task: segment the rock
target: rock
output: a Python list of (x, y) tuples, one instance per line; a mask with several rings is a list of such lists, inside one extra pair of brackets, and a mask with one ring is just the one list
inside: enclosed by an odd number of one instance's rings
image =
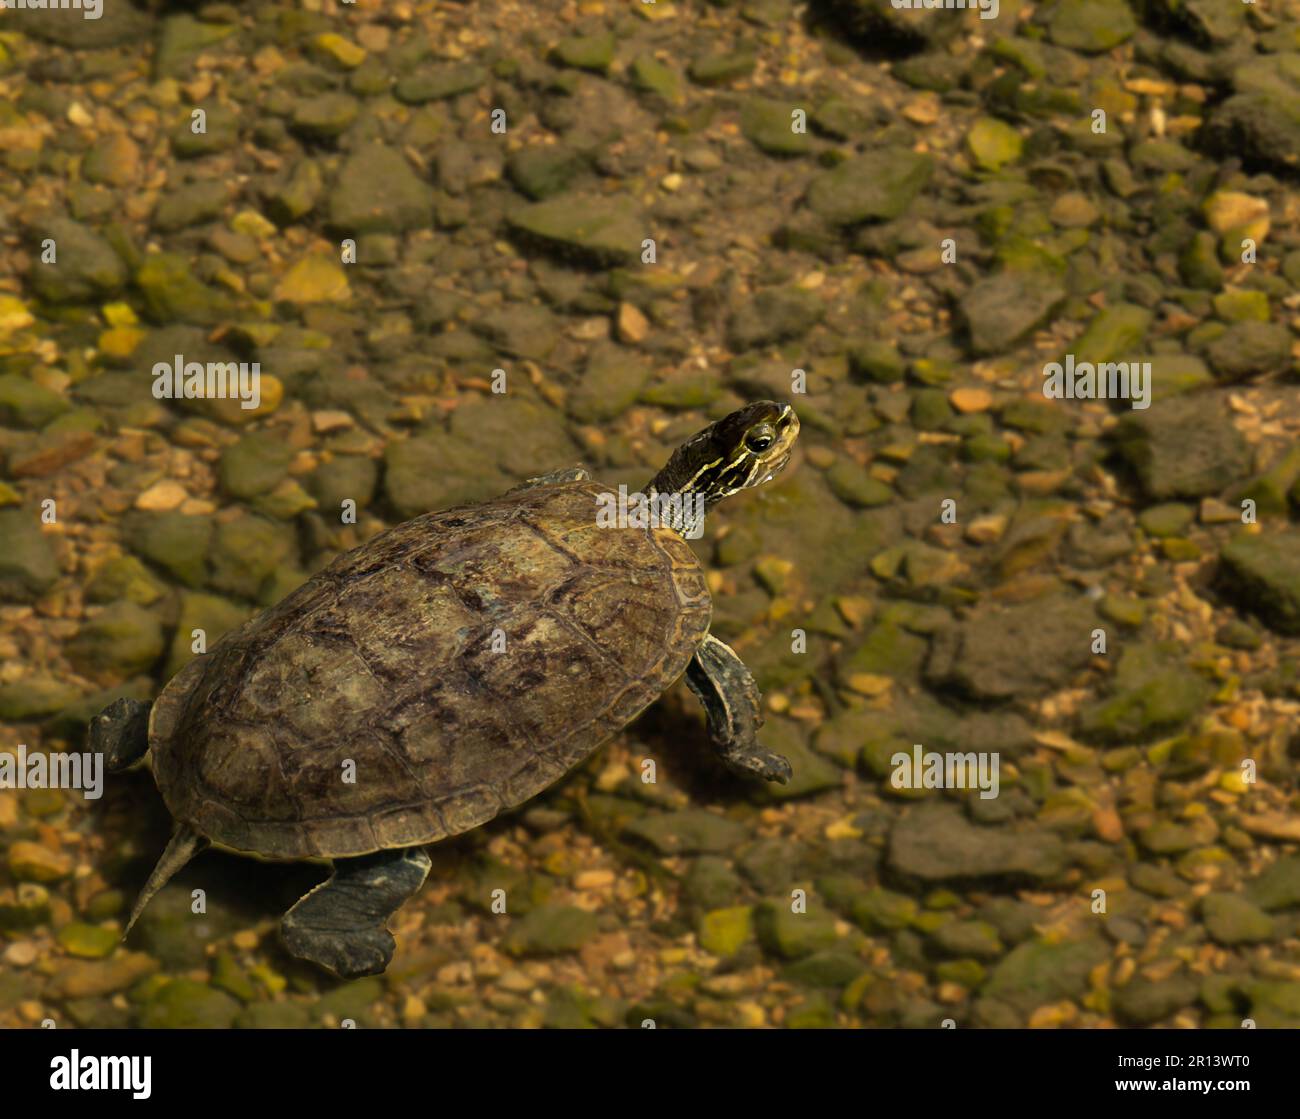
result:
[(648, 54), (637, 57), (630, 68), (631, 75), (636, 88), (655, 95), (672, 104), (680, 104), (683, 99), (683, 85), (681, 77), (678, 73)]
[(1219, 892), (1205, 895), (1201, 900), (1200, 909), (1207, 931), (1217, 943), (1228, 946), (1266, 942), (1275, 938), (1278, 931), (1276, 921), (1242, 895)]
[(154, 58), (154, 79), (171, 78), (186, 79), (196, 72), (195, 63), (199, 55), (228, 38), (238, 30), (233, 24), (203, 22), (187, 14), (168, 15), (163, 21)]
[(55, 713), (75, 702), (81, 695), (79, 688), (47, 676), (35, 676), (21, 679), (17, 682), (0, 685), (0, 719), (17, 722), (38, 719)]
[(1020, 156), (1023, 145), (1022, 137), (1015, 128), (995, 118), (982, 117), (977, 119), (966, 136), (966, 146), (976, 164), (983, 169), (995, 171), (1009, 163), (1015, 162)]
[(154, 229), (163, 232), (172, 232), (215, 219), (220, 215), (227, 202), (227, 187), (224, 181), (202, 180), (186, 184), (162, 196), (151, 219)]
[(1072, 344), (1071, 349), (1078, 360), (1096, 364), (1106, 362), (1137, 360), (1152, 316), (1145, 308), (1129, 303), (1114, 303), (1101, 310), (1089, 323), (1083, 334)]
[(806, 204), (815, 215), (834, 225), (852, 225), (871, 220), (892, 220), (901, 216), (928, 184), (933, 170), (932, 157), (903, 148), (885, 148), (846, 161), (813, 179), (806, 194)]
[(1244, 62), (1232, 72), (1231, 83), (1235, 92), (1213, 110), (1202, 130), (1207, 147), (1211, 152), (1242, 158), (1286, 172), (1294, 172), (1300, 153), (1300, 52), (1292, 51), (1264, 54)]
[(996, 927), (986, 921), (972, 920), (954, 920), (941, 925), (932, 935), (930, 939), (936, 950), (949, 957), (991, 960), (1000, 957), (1005, 951)]
[(294, 106), (290, 122), (294, 131), (310, 139), (332, 139), (346, 132), (356, 119), (359, 111), (359, 104), (356, 98), (344, 92), (326, 92), (302, 98)]
[(140, 1025), (147, 1029), (227, 1029), (231, 1027), (240, 1011), (240, 1004), (226, 993), (190, 979), (175, 979), (163, 986), (153, 997), (141, 1012)]
[(527, 358), (542, 362), (550, 356), (559, 339), (559, 329), (554, 315), (544, 308), (525, 304), (510, 304), (488, 312), (475, 322), (474, 330), (491, 341), (497, 350), (513, 357)]
[(1051, 8), (1048, 20), (1048, 33), (1053, 43), (1059, 46), (1090, 53), (1098, 53), (1110, 50), (1129, 39), (1137, 30), (1137, 23), (1132, 10), (1126, 0), (1060, 0)]
[(733, 956), (753, 938), (752, 908), (747, 905), (713, 910), (702, 915), (697, 930), (697, 940), (703, 950), (717, 956), (726, 957)]
[(236, 500), (246, 500), (270, 491), (287, 475), (288, 467), (294, 456), (294, 450), (286, 444), (281, 436), (269, 431), (261, 431), (248, 434), (222, 451), (218, 473), (222, 489)]
[(731, 851), (748, 833), (742, 825), (725, 817), (699, 809), (686, 809), (680, 811), (648, 815), (629, 824), (626, 829), (626, 834), (645, 841), (661, 854), (686, 854)]
[(70, 409), (68, 401), (61, 395), (23, 376), (16, 374), (0, 374), (0, 425), (33, 429), (42, 427)]
[(340, 172), (330, 196), (330, 224), (343, 236), (355, 236), (366, 233), (398, 233), (411, 229), (427, 228), (432, 224), (433, 198), (429, 186), (419, 178), (401, 153), (382, 144), (372, 143), (362, 146), (349, 157)]
[(1109, 952), (1104, 942), (1096, 938), (1080, 941), (1030, 941), (1015, 948), (992, 969), (983, 993), (1026, 1014), (1041, 1006), (1067, 999), (1077, 999), (1086, 993), (1091, 970), (1107, 959)]
[(1300, 855), (1287, 855), (1277, 860), (1246, 886), (1246, 895), (1252, 903), (1267, 911), (1300, 907)]
[(297, 551), (293, 529), (256, 516), (247, 515), (219, 525), (213, 541), (210, 584), (214, 589), (255, 601), (267, 579)]
[(796, 111), (802, 108), (792, 102), (776, 101), (765, 98), (751, 97), (742, 104), (740, 122), (742, 134), (766, 154), (780, 156), (793, 156), (807, 154), (814, 150), (811, 138), (806, 129), (797, 132), (794, 127)]
[(423, 66), (400, 79), (394, 88), (394, 94), (399, 100), (409, 104), (421, 104), (432, 101), (448, 99), (477, 89), (487, 82), (489, 74), (485, 68), (475, 63), (444, 63)]
[(599, 928), (595, 914), (574, 906), (545, 903), (513, 922), (502, 941), (503, 950), (514, 956), (548, 955), (576, 951), (597, 934)]
[(49, 12), (37, 9), (13, 11), (8, 20), (13, 31), (41, 41), (54, 43), (67, 50), (78, 52), (102, 51), (116, 47), (139, 44), (151, 39), (154, 28), (153, 16), (130, 3), (114, 4), (101, 5), (99, 18), (90, 21), (79, 16), (68, 19), (49, 17)]
[(0, 509), (0, 537), (5, 543), (0, 552), (0, 601), (32, 602), (51, 587), (59, 578), (59, 569), (52, 546), (42, 530), (38, 514), (22, 508)]
[(1280, 633), (1292, 635), (1300, 634), (1300, 532), (1289, 531), (1265, 535), (1242, 533), (1230, 540), (1220, 554), (1219, 584), (1227, 595), (1254, 612), (1270, 628)]
[(689, 77), (699, 85), (709, 87), (721, 86), (746, 77), (752, 73), (756, 64), (756, 56), (752, 48), (744, 47), (734, 51), (710, 54), (696, 59), (688, 68)]
[(348, 279), (343, 268), (333, 257), (320, 254), (313, 254), (295, 263), (281, 278), (274, 292), (275, 299), (297, 305), (347, 301), (351, 296)]
[(243, 624), (250, 617), (250, 609), (217, 596), (186, 591), (180, 593), (180, 608), (164, 675), (169, 680), (196, 655), (193, 648), (197, 631), (201, 631), (205, 649), (209, 649), (227, 632)]
[(896, 872), (927, 881), (1001, 878), (1049, 880), (1059, 876), (1065, 867), (1065, 850), (1054, 833), (1036, 827), (1018, 831), (970, 825), (956, 805), (938, 803), (924, 803), (909, 809), (900, 817), (890, 833), (888, 863)]
[(56, 935), (56, 940), (70, 956), (88, 959), (101, 959), (112, 954), (119, 944), (120, 932), (113, 928), (79, 922), (72, 922), (60, 928)]
[(608, 421), (620, 415), (637, 400), (652, 371), (643, 359), (620, 348), (607, 344), (591, 346), (581, 381), (571, 389), (566, 399), (566, 407), (570, 415), (578, 422), (596, 424)]
[(308, 479), (308, 486), (324, 516), (332, 519), (341, 518), (345, 501), (352, 501), (358, 511), (369, 507), (373, 499), (378, 478), (378, 467), (373, 459), (356, 455), (339, 455), (328, 461), (321, 463)]
[(120, 602), (105, 607), (85, 623), (67, 646), (68, 657), (79, 667), (91, 672), (127, 677), (149, 670), (163, 651), (164, 643), (161, 626), (156, 616), (134, 602)]
[(1291, 335), (1287, 328), (1279, 323), (1252, 321), (1235, 322), (1209, 345), (1206, 355), (1218, 378), (1234, 382), (1265, 374), (1280, 372), (1290, 368)]
[(587, 259), (601, 265), (634, 264), (640, 260), (643, 240), (651, 235), (651, 231), (636, 202), (631, 197), (612, 195), (579, 195), (563, 194), (522, 208), (509, 215), (507, 221), (512, 230), (565, 256)]
[(161, 323), (177, 322), (210, 325), (233, 313), (233, 302), (225, 293), (209, 287), (192, 274), (187, 258), (177, 253), (155, 253), (145, 257), (135, 276), (136, 286), (140, 289), (147, 311), (154, 320)]
[(1230, 419), (1230, 412), (1220, 394), (1205, 393), (1168, 399), (1158, 408), (1123, 415), (1114, 432), (1117, 449), (1135, 470), (1146, 496), (1155, 501), (1216, 495), (1250, 470), (1250, 450)]
[(819, 322), (825, 313), (824, 299), (813, 292), (797, 288), (766, 288), (741, 304), (732, 315), (728, 325), (728, 346), (738, 352), (803, 336)]
[(1064, 685), (1090, 662), (1091, 632), (1097, 622), (1091, 605), (1083, 599), (1065, 596), (1037, 600), (1002, 609), (983, 609), (956, 626), (940, 631), (933, 640), (926, 675), (930, 680), (948, 685), (975, 699), (1003, 699), (1041, 694)]
[(1173, 643), (1128, 645), (1121, 653), (1115, 676), (1113, 697), (1087, 707), (1080, 713), (1080, 731), (1084, 736), (1114, 743), (1141, 742), (1175, 731), (1192, 718), (1209, 699), (1215, 689), (1212, 683), (1184, 666), (1184, 649)]
[(390, 441), (385, 448), (384, 490), (390, 503), (403, 520), (432, 510), (486, 499), (508, 488), (509, 481), (498, 469), (485, 448), (476, 443), (448, 439), (444, 432), (433, 430), (404, 440)]
[(1116, 992), (1113, 999), (1114, 1012), (1122, 1021), (1135, 1025), (1146, 1026), (1167, 1018), (1182, 1008), (1190, 1006), (1197, 1000), (1199, 988), (1197, 983), (1185, 976), (1177, 975), (1166, 979), (1155, 981), (1138, 977)]
[(66, 854), (49, 848), (41, 844), (24, 840), (16, 840), (10, 844), (7, 855), (8, 870), (15, 880), (22, 882), (51, 883), (66, 878), (72, 873), (74, 865), (72, 858)]
[(97, 961), (69, 961), (60, 963), (47, 988), (49, 995), (57, 999), (99, 998), (129, 989), (142, 979), (157, 972), (160, 966), (158, 961), (141, 952), (124, 952), (111, 958)]
[(123, 521), (123, 538), (133, 551), (161, 567), (186, 586), (197, 588), (207, 580), (207, 558), (213, 531), (212, 521), (207, 516), (191, 516), (179, 513), (152, 514), (142, 512), (130, 514)]
[(612, 32), (601, 32), (590, 35), (569, 37), (561, 40), (554, 49), (553, 54), (556, 61), (565, 66), (601, 73), (608, 71), (614, 60), (616, 40)]
[(524, 148), (512, 154), (507, 160), (506, 171), (514, 185), (531, 198), (540, 201), (561, 193), (566, 190), (572, 181), (587, 165), (588, 161), (582, 154), (565, 144), (550, 144)]
[(1040, 271), (1015, 269), (1003, 271), (974, 283), (960, 301), (959, 310), (968, 330), (972, 350), (978, 355), (995, 354), (1006, 350), (1044, 322), (1065, 299), (1066, 290), (1053, 275)]
[[(35, 256), (30, 275), (31, 286), (40, 298), (53, 303), (82, 303), (95, 301), (117, 293), (125, 286), (127, 275), (126, 265), (106, 240), (87, 227), (70, 219), (54, 218), (42, 222), (34, 231), (38, 251)], [(48, 240), (54, 243), (55, 259), (49, 263), (41, 261), (42, 243)]]
[(754, 927), (760, 943), (768, 953), (787, 960), (798, 960), (835, 945), (838, 938), (833, 915), (812, 909), (807, 912), (792, 912), (789, 901), (767, 901), (758, 906), (753, 915)]
[(811, 954), (783, 969), (784, 978), (795, 983), (813, 987), (844, 987), (868, 970), (863, 960), (845, 951), (831, 949)]
[(712, 856), (701, 856), (691, 860), (683, 881), (683, 890), (686, 897), (693, 906), (703, 910), (730, 908), (740, 899), (744, 892), (744, 887), (739, 877), (724, 859)]

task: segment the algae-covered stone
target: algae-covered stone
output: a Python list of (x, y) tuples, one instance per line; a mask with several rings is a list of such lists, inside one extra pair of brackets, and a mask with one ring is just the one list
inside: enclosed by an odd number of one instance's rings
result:
[(1300, 907), (1300, 856), (1288, 855), (1279, 859), (1248, 884), (1246, 894), (1253, 903), (1268, 911)]
[(84, 624), (68, 645), (68, 656), (78, 666), (91, 671), (127, 676), (146, 671), (156, 662), (164, 647), (161, 625), (156, 616), (133, 602), (119, 602), (106, 607)]
[(641, 357), (616, 347), (607, 345), (593, 347), (589, 354), (581, 381), (571, 389), (566, 399), (567, 410), (574, 419), (584, 423), (601, 423), (619, 416), (636, 401), (650, 375), (650, 368)]
[(697, 938), (701, 948), (714, 955), (724, 957), (735, 955), (753, 937), (752, 909), (748, 906), (736, 906), (707, 912), (701, 916), (697, 931)]
[(1080, 997), (1087, 991), (1090, 971), (1109, 957), (1109, 950), (1100, 938), (1076, 941), (1031, 941), (1018, 946), (993, 968), (983, 993), (1025, 1012), (1047, 1004)]
[(21, 721), (45, 717), (59, 711), (73, 703), (80, 697), (81, 693), (77, 687), (48, 676), (26, 677), (16, 682), (0, 685), (0, 720)]
[(1026, 603), (999, 610), (982, 610), (955, 627), (941, 631), (933, 640), (926, 674), (933, 680), (942, 681), (977, 699), (1000, 699), (1041, 693), (1061, 686), (1089, 663), (1091, 634), (1096, 618), (1088, 601), (1063, 596)]
[(981, 117), (974, 123), (966, 137), (967, 148), (978, 166), (990, 170), (996, 170), (1020, 158), (1023, 142), (1018, 130), (994, 117)]
[(333, 257), (322, 254), (312, 254), (295, 263), (281, 278), (276, 287), (274, 294), (275, 299), (297, 305), (347, 301), (351, 295), (349, 283), (344, 269)]
[(1185, 666), (1181, 650), (1174, 644), (1138, 644), (1123, 648), (1116, 673), (1113, 697), (1085, 708), (1080, 715), (1080, 730), (1088, 737), (1118, 743), (1141, 741), (1176, 730), (1194, 716), (1208, 700), (1214, 689), (1209, 682)]
[(223, 450), (218, 469), (222, 489), (233, 498), (245, 500), (269, 491), (285, 477), (294, 452), (279, 435), (267, 430), (248, 434)]
[(149, 606), (165, 594), (164, 586), (139, 559), (129, 554), (108, 559), (95, 568), (86, 584), (85, 595), (87, 601), (101, 604), (123, 599), (144, 606)]
[(888, 864), (899, 873), (929, 881), (996, 878), (1005, 877), (1046, 881), (1060, 875), (1065, 865), (1065, 851), (1059, 839), (1053, 833), (1037, 828), (1019, 832), (972, 825), (954, 804), (927, 803), (910, 808), (895, 825), (891, 833)]
[(527, 206), (509, 215), (508, 223), (514, 231), (554, 249), (564, 255), (586, 258), (603, 265), (632, 264), (640, 260), (642, 241), (652, 234), (636, 202), (630, 197), (564, 194)]
[(111, 954), (116, 949), (121, 935), (114, 928), (80, 922), (72, 922), (59, 929), (56, 938), (61, 947), (70, 955), (87, 959), (101, 959)]
[(543, 904), (512, 923), (502, 942), (503, 949), (509, 954), (519, 956), (550, 955), (576, 951), (598, 933), (598, 923), (595, 914), (571, 905)]
[(157, 253), (146, 256), (135, 275), (135, 284), (140, 289), (147, 311), (153, 319), (162, 323), (177, 322), (210, 325), (233, 313), (233, 303), (225, 293), (209, 287), (194, 275), (185, 256), (175, 253)]
[(399, 80), (394, 88), (394, 95), (400, 100), (408, 104), (419, 104), (454, 97), (477, 89), (489, 79), (489, 73), (483, 66), (472, 63), (447, 63), (422, 66)]
[(342, 167), (330, 196), (330, 224), (346, 237), (367, 233), (397, 233), (410, 229), (428, 228), (432, 223), (433, 201), (431, 188), (415, 174), (406, 158), (399, 152), (382, 144), (373, 143), (360, 146)]
[(1201, 914), (1210, 935), (1219, 944), (1229, 946), (1267, 942), (1275, 938), (1279, 929), (1276, 921), (1243, 895), (1219, 892), (1208, 894), (1201, 899)]
[(209, 518), (178, 513), (151, 514), (142, 512), (130, 516), (123, 522), (124, 538), (133, 551), (161, 567), (185, 585), (197, 588), (206, 580), (208, 554), (214, 526)]
[(70, 404), (63, 396), (23, 376), (16, 374), (1, 374), (0, 379), (0, 425), (27, 428), (41, 428), (69, 410)]
[(831, 947), (838, 939), (833, 915), (813, 909), (802, 912), (793, 911), (788, 901), (767, 901), (758, 906), (753, 915), (754, 927), (759, 941), (768, 953), (789, 960), (797, 960)]
[(260, 517), (249, 515), (221, 524), (215, 534), (211, 559), (211, 587), (247, 599), (256, 599), (263, 584), (296, 550), (294, 534), (291, 529)]
[(409, 439), (390, 441), (385, 449), (384, 488), (389, 501), (401, 517), (408, 518), (436, 509), (482, 500), (506, 489), (507, 478), (500, 473), (486, 448), (477, 444), (448, 439), (444, 432), (433, 431)]
[(794, 287), (765, 289), (736, 309), (728, 325), (728, 343), (733, 350), (740, 351), (803, 336), (820, 321), (825, 312), (824, 300), (815, 293)]
[(8, 869), (14, 880), (21, 882), (48, 883), (59, 881), (71, 874), (74, 866), (73, 859), (66, 853), (53, 850), (43, 844), (22, 840), (15, 840), (9, 846), (7, 857)]
[(1079, 360), (1095, 364), (1136, 359), (1152, 317), (1151, 312), (1140, 306), (1128, 303), (1115, 303), (1101, 310), (1088, 325), (1084, 332), (1070, 347)]
[(811, 140), (800, 113), (805, 111), (803, 107), (790, 103), (755, 97), (747, 99), (741, 108), (741, 133), (763, 152), (771, 155), (786, 156), (806, 154), (812, 150)]
[(1066, 290), (1055, 276), (1046, 271), (1013, 269), (1000, 272), (976, 282), (961, 299), (959, 310), (968, 330), (972, 349), (978, 355), (994, 354), (1007, 349), (1045, 321), (1065, 299)]
[(1230, 411), (1218, 394), (1199, 394), (1165, 400), (1160, 408), (1126, 414), (1121, 419), (1114, 436), (1118, 449), (1134, 469), (1147, 497), (1160, 501), (1178, 498), (1195, 498), (1216, 494), (1250, 470), (1250, 455), (1245, 440), (1232, 423)]
[[(35, 231), (39, 252), (33, 264), (30, 279), (33, 290), (43, 299), (53, 303), (83, 303), (103, 298), (122, 290), (128, 277), (126, 265), (107, 240), (86, 226), (66, 218), (56, 218), (43, 221)], [(43, 258), (48, 242), (53, 242), (54, 259), (48, 262)]]
[(171, 78), (187, 78), (195, 72), (195, 62), (199, 55), (227, 39), (238, 30), (233, 24), (204, 22), (188, 14), (176, 14), (164, 18), (154, 59), (154, 79)]
[(228, 195), (225, 182), (217, 180), (201, 180), (180, 186), (161, 197), (152, 217), (152, 227), (163, 232), (172, 232), (211, 220), (219, 216), (226, 203)]
[(587, 164), (586, 158), (579, 152), (564, 144), (551, 144), (525, 148), (512, 154), (507, 161), (506, 169), (511, 181), (524, 193), (534, 200), (543, 200), (563, 192)]
[(1277, 632), (1291, 635), (1300, 634), (1300, 532), (1289, 531), (1269, 534), (1239, 534), (1222, 549), (1219, 582), (1228, 595), (1256, 613), (1261, 621)]
[(140, 1020), (141, 1027), (148, 1029), (227, 1029), (232, 1026), (240, 1010), (240, 1004), (228, 994), (191, 979), (175, 979), (163, 986), (143, 1009)]
[(852, 225), (871, 220), (892, 220), (902, 215), (927, 185), (933, 170), (932, 157), (903, 148), (885, 148), (847, 161), (815, 178), (807, 190), (806, 201), (813, 213), (834, 225)]
[(1059, 46), (1090, 53), (1098, 53), (1110, 50), (1129, 39), (1137, 31), (1137, 22), (1127, 0), (1059, 0), (1051, 9), (1048, 19), (1048, 32), (1053, 42)]
[(1282, 324), (1270, 322), (1245, 321), (1234, 323), (1208, 346), (1206, 355), (1217, 376), (1222, 380), (1237, 381), (1264, 374), (1280, 372), (1290, 367), (1291, 334)]
[(609, 69), (614, 59), (616, 40), (612, 32), (602, 32), (590, 35), (569, 37), (560, 41), (554, 51), (555, 59), (563, 65), (579, 69), (603, 73)]
[(0, 600), (30, 602), (50, 588), (58, 580), (59, 568), (52, 545), (42, 530), (38, 513), (20, 508), (0, 509), (0, 540), (5, 541), (0, 553)]
[(1123, 1021), (1136, 1025), (1149, 1025), (1169, 1017), (1177, 1011), (1194, 1003), (1198, 997), (1199, 987), (1195, 981), (1183, 975), (1176, 975), (1165, 979), (1153, 980), (1138, 977), (1116, 993), (1113, 1002), (1116, 1015)]
[(201, 639), (200, 652), (211, 648), (222, 635), (240, 625), (250, 617), (250, 609), (217, 596), (186, 591), (181, 594), (179, 612), (164, 675), (170, 679), (196, 655), (195, 644)]
[(342, 516), (345, 502), (353, 502), (356, 510), (368, 509), (373, 499), (379, 471), (374, 459), (356, 455), (338, 455), (328, 461), (321, 463), (308, 479), (308, 486), (324, 516), (336, 519)]
[(725, 817), (700, 809), (687, 809), (676, 812), (653, 814), (632, 822), (626, 829), (626, 834), (645, 841), (662, 854), (681, 854), (731, 851), (746, 835), (746, 829), (738, 823)]

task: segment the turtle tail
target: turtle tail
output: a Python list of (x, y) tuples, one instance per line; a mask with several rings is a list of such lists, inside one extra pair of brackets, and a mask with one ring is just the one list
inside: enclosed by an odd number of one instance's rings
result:
[(149, 902), (160, 889), (210, 842), (187, 824), (178, 822), (168, 844), (141, 891), (137, 899), (123, 934), (124, 940)]

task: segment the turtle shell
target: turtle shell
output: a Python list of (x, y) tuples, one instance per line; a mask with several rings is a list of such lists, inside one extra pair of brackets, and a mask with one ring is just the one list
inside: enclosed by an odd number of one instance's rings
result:
[(537, 794), (584, 760), (682, 675), (710, 623), (711, 601), (701, 567), (687, 543), (668, 528), (599, 528), (596, 499), (609, 488), (588, 480), (513, 491), (489, 502), (419, 516), (340, 556), (287, 597), (223, 638), (174, 677), (152, 708), (150, 743), (155, 780), (172, 815), (224, 846), (274, 857), (349, 856), (430, 842), (468, 830)]

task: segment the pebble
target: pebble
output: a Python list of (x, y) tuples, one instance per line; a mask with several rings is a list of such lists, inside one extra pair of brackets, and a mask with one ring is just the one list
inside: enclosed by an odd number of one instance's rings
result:
[(147, 489), (136, 498), (135, 507), (142, 510), (160, 512), (171, 511), (181, 506), (188, 497), (186, 490), (180, 483), (168, 479), (157, 483)]
[(617, 335), (620, 341), (632, 344), (638, 344), (646, 338), (649, 332), (649, 322), (645, 315), (634, 305), (627, 302), (619, 304), (617, 322)]
[(37, 960), (39, 954), (36, 944), (30, 941), (21, 941), (11, 944), (5, 951), (3, 957), (6, 963), (16, 967), (28, 967)]
[(8, 854), (9, 870), (19, 881), (52, 882), (68, 876), (73, 870), (73, 860), (67, 855), (53, 851), (39, 844), (28, 841), (17, 841), (10, 846)]
[(987, 389), (976, 387), (965, 387), (954, 390), (950, 395), (950, 400), (954, 408), (965, 414), (983, 412), (989, 409), (993, 402), (993, 396)]

